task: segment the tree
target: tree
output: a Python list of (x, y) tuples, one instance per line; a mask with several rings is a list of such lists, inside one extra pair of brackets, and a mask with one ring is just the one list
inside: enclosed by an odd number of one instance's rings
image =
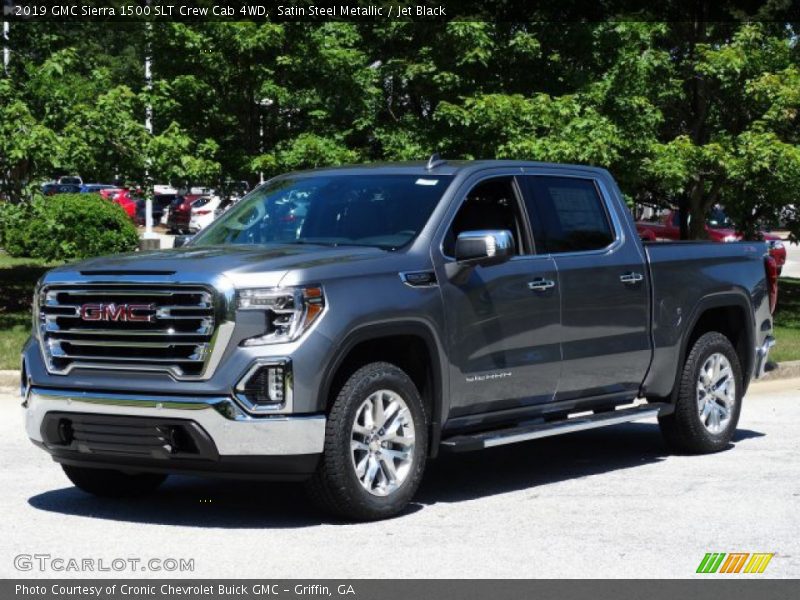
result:
[(13, 201), (19, 201), (28, 191), (38, 174), (52, 168), (57, 164), (61, 151), (60, 140), (54, 132), (36, 119), (25, 102), (15, 94), (9, 81), (0, 79), (0, 193)]
[[(683, 22), (389, 22), (256, 23), (252, 22), (152, 23), (153, 87), (146, 91), (142, 72), (144, 24), (73, 23), (68, 29), (30, 21), (13, 25), (11, 74), (0, 94), (4, 153), (0, 158), (13, 194), (62, 170), (79, 170), (89, 178), (142, 181), (148, 160), (152, 176), (177, 183), (215, 184), (225, 179), (255, 181), (258, 170), (272, 176), (282, 171), (354, 161), (424, 159), (436, 150), (448, 158), (502, 158), (578, 162), (612, 169), (628, 202), (681, 207), (684, 237), (703, 237), (706, 211), (721, 202), (743, 232), (755, 236), (759, 221), (770, 222), (798, 190), (798, 116), (800, 109), (800, 56), (794, 24), (780, 21), (710, 23), (694, 16)], [(153, 106), (155, 135), (143, 131), (144, 106)], [(793, 235), (800, 235), (800, 215), (790, 220)], [(30, 134), (19, 141), (19, 127)]]
[(707, 212), (715, 203), (724, 202), (740, 229), (752, 235), (759, 218), (774, 216), (791, 198), (787, 191), (798, 187), (798, 100), (797, 48), (787, 26), (781, 23), (721, 24), (696, 23), (690, 26), (674, 23), (662, 43), (671, 46), (670, 76), (652, 90), (668, 100), (664, 103), (665, 124), (645, 166), (667, 197), (674, 198), (684, 210), (683, 221), (684, 237), (698, 239), (705, 236), (704, 224)]

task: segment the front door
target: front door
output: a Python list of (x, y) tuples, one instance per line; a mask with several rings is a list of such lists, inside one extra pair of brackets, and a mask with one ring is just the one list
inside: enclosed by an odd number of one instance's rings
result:
[(438, 265), (437, 274), (444, 302), (448, 349), (451, 361), (451, 416), (488, 412), (552, 401), (559, 380), (560, 366), (560, 304), (555, 263), (551, 256), (534, 256), (528, 227), (516, 179), (510, 176), (485, 179), (469, 187), (445, 237), (442, 249), (444, 263), (453, 262), (455, 238), (463, 231), (509, 229), (515, 238), (517, 255), (503, 264), (474, 268), (465, 280), (448, 280), (442, 263)]

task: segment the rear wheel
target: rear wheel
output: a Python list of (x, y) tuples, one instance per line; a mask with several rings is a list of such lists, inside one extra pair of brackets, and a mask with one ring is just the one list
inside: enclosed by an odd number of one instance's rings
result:
[(128, 473), (116, 470), (78, 467), (69, 465), (62, 465), (63, 470), (72, 483), (81, 490), (96, 496), (105, 497), (132, 497), (144, 495), (153, 491), (166, 479), (167, 475), (154, 473)]
[(322, 508), (344, 518), (360, 520), (373, 520), (395, 516), (407, 506), (417, 489), (423, 474), (428, 449), (427, 420), (423, 404), (415, 385), (404, 371), (389, 363), (375, 362), (361, 368), (349, 378), (334, 400), (327, 422), (324, 452), (317, 469), (308, 484), (312, 496)]
[(741, 409), (743, 388), (743, 377), (738, 357), (728, 338), (717, 332), (709, 332), (700, 337), (693, 346), (686, 361), (681, 375), (674, 413), (658, 419), (662, 432), (669, 446), (675, 450), (688, 453), (710, 453), (725, 449), (730, 442), (737, 427)]

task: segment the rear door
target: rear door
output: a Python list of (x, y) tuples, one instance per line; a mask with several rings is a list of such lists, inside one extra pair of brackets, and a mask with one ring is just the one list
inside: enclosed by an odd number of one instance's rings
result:
[(556, 400), (601, 396), (631, 396), (637, 393), (650, 362), (649, 315), (649, 285), (641, 248), (635, 238), (635, 230), (628, 226), (629, 217), (619, 212), (622, 208), (611, 203), (610, 190), (601, 179), (588, 176), (530, 174), (524, 177), (526, 202), (532, 223), (537, 252), (551, 256), (555, 262), (561, 298), (561, 335), (562, 369)]

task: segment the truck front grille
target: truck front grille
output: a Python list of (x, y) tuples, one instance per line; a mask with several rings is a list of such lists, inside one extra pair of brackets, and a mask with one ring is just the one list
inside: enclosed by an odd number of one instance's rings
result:
[(139, 286), (115, 284), (75, 286), (49, 286), (41, 290), (38, 305), (39, 330), (44, 354), (51, 372), (63, 374), (76, 367), (111, 369), (166, 371), (178, 377), (198, 377), (203, 375), (210, 357), (218, 320), (213, 291), (201, 286), (161, 286), (144, 289)]

